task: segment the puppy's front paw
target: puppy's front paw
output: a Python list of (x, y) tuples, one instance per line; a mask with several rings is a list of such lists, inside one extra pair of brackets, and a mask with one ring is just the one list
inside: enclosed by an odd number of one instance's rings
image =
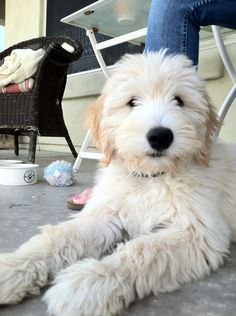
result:
[(120, 276), (116, 273), (115, 269), (105, 265), (100, 261), (93, 259), (89, 259), (74, 265), (66, 269), (58, 275), (54, 282), (54, 286), (48, 290), (44, 298), (48, 305), (48, 311), (50, 315), (59, 316), (106, 316), (117, 315), (117, 313), (123, 309), (127, 302), (127, 298), (129, 302), (134, 299), (134, 293), (128, 286), (128, 281), (122, 282)]
[(37, 277), (36, 272), (32, 268), (29, 263), (29, 261), (25, 261), (21, 258), (17, 257), (14, 253), (4, 253), (0, 255), (0, 305), (7, 304), (16, 304), (22, 300), (27, 294), (38, 295), (40, 291), (38, 286), (32, 285), (34, 284), (33, 280)]

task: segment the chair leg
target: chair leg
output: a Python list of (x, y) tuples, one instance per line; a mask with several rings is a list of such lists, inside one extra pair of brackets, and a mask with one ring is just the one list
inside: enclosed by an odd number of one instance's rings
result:
[(36, 150), (37, 136), (37, 131), (31, 131), (30, 134), (29, 152), (28, 155), (28, 162), (33, 163), (35, 162), (35, 154)]
[(65, 137), (65, 138), (71, 151), (74, 158), (77, 158), (78, 155), (72, 142), (69, 135), (68, 135), (66, 136)]
[(16, 156), (20, 155), (19, 154), (19, 144), (18, 135), (16, 134), (14, 134), (14, 151)]

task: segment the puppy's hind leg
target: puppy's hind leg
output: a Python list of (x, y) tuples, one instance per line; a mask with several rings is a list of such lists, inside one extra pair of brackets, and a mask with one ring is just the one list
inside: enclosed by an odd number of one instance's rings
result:
[(40, 293), (40, 288), (46, 286), (56, 273), (62, 269), (82, 258), (91, 257), (99, 258), (101, 254), (118, 241), (122, 239), (122, 235), (118, 218), (114, 214), (107, 212), (86, 212), (85, 210), (74, 219), (54, 226), (49, 225), (42, 227), (42, 233), (31, 238), (14, 252), (0, 254), (0, 304), (15, 304), (22, 300), (26, 295), (36, 295)]

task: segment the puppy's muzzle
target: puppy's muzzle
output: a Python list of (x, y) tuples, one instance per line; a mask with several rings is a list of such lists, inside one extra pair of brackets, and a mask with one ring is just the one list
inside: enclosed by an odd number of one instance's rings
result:
[(151, 147), (159, 152), (160, 152), (170, 147), (174, 139), (174, 137), (173, 133), (169, 128), (161, 127), (156, 127), (158, 128), (154, 128), (150, 129), (146, 136), (149, 144), (150, 144)]

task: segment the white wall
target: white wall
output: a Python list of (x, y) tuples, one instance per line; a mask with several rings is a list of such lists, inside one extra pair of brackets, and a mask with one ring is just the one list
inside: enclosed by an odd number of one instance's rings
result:
[[(214, 104), (218, 110), (221, 106), (225, 98), (232, 86), (232, 82), (227, 73), (219, 56), (218, 50), (215, 47), (215, 43), (213, 39), (212, 41), (205, 43), (201, 44), (200, 61), (200, 67), (199, 71), (203, 76), (203, 78), (208, 78), (208, 74), (212, 72), (212, 74), (219, 72), (218, 73), (220, 77), (213, 80), (207, 80), (206, 82), (207, 90)], [(223, 140), (229, 142), (236, 142), (236, 99), (232, 105), (227, 115), (220, 133), (219, 137)], [(234, 33), (224, 36), (224, 41), (226, 45), (229, 55), (235, 66), (236, 66), (236, 33)], [(213, 56), (217, 54), (219, 59)]]
[(4, 50), (5, 48), (5, 26), (1, 25), (0, 26), (0, 52)]
[(30, 39), (39, 36), (43, 36), (45, 31), (45, 10), (46, 0), (6, 0), (6, 11), (5, 20), (6, 32), (5, 36), (6, 40), (6, 47), (24, 40)]

